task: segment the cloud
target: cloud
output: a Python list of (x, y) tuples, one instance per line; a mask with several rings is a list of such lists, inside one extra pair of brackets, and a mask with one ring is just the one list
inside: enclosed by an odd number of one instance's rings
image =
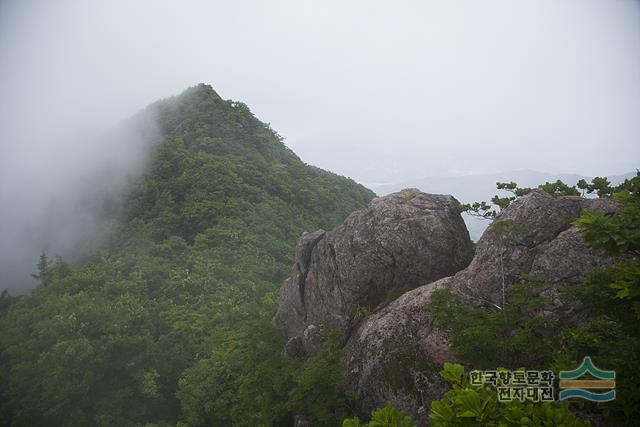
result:
[[(30, 251), (75, 234), (58, 225), (59, 214), (49, 209), (50, 198), (65, 206), (83, 205), (76, 184), (96, 170), (126, 168), (127, 144), (112, 151), (113, 140), (89, 137), (117, 127), (117, 123), (157, 99), (179, 93), (187, 87), (202, 82), (210, 83), (223, 97), (244, 101), (263, 120), (269, 122), (305, 161), (369, 183), (397, 181), (418, 177), (529, 168), (548, 172), (598, 175), (624, 173), (637, 168), (640, 151), (640, 3), (636, 1), (567, 0), (479, 1), (469, 0), (438, 2), (410, 1), (247, 1), (66, 1), (52, 2), (0, 2), (0, 200), (4, 257), (8, 250), (36, 261)], [(8, 262), (1, 262), (0, 281), (7, 277)], [(51, 234), (51, 223), (61, 232)]]

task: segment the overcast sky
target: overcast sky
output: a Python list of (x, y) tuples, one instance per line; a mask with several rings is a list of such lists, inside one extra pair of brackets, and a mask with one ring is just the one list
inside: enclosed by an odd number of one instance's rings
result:
[[(82, 1), (1, 1), (0, 9), (0, 127), (52, 127), (67, 132), (70, 123), (106, 127), (157, 99), (179, 93), (188, 86), (206, 81), (224, 97), (245, 101), (259, 118), (272, 124), (304, 160), (366, 182), (383, 182), (399, 178), (528, 168), (550, 172), (574, 172), (588, 175), (622, 173), (636, 169), (640, 155), (640, 3), (632, 0), (376, 1)], [(17, 163), (33, 151), (31, 143), (21, 147)], [(2, 140), (2, 155), (14, 144)]]
[(244, 101), (262, 121), (269, 122), (303, 160), (371, 185), (427, 176), (494, 172), (528, 168), (546, 172), (591, 175), (621, 174), (640, 167), (640, 2), (631, 0), (558, 0), (274, 1), (17, 1), (0, 0), (0, 288), (31, 269), (40, 250), (46, 249), (65, 254), (70, 247), (90, 238), (94, 228), (85, 195), (104, 176), (115, 176), (143, 166), (138, 145), (128, 139), (88, 138), (95, 130), (108, 130), (156, 99), (172, 96), (200, 82), (211, 84), (223, 98)]

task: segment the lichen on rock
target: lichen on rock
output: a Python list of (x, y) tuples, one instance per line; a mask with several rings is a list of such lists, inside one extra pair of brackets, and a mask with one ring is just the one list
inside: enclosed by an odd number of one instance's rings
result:
[[(346, 333), (354, 326), (355, 320), (385, 302), (394, 289), (408, 290), (450, 275), (465, 267), (471, 259), (473, 251), (467, 230), (458, 211), (459, 203), (451, 196), (426, 194), (414, 189), (410, 189), (373, 200), (365, 210), (352, 213), (339, 227), (327, 232), (321, 230), (303, 235), (299, 240), (296, 251), (296, 260), (289, 277), (282, 286), (279, 307), (274, 320), (288, 339), (302, 335), (307, 328), (324, 326), (341, 333)], [(306, 349), (307, 356), (315, 353), (312, 349)]]

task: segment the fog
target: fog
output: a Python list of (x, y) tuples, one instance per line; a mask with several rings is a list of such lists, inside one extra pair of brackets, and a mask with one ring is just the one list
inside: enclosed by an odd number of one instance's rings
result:
[(50, 259), (60, 256), (67, 262), (83, 261), (99, 244), (102, 233), (108, 229), (123, 210), (123, 194), (145, 168), (148, 146), (152, 144), (156, 135), (154, 122), (143, 121), (139, 123), (121, 123), (112, 131), (89, 130), (63, 134), (54, 132), (44, 133), (37, 125), (10, 134), (6, 128), (1, 133), (11, 142), (2, 148), (8, 153), (2, 156), (2, 180), (0, 196), (0, 278), (0, 290), (7, 288), (13, 292), (36, 286), (36, 281), (31, 277), (40, 253), (46, 252)]
[(351, 177), (370, 186), (425, 177), (493, 173), (521, 169), (592, 176), (629, 173), (637, 168), (640, 157), (640, 2), (630, 0), (414, 1), (268, 1), (229, 1), (107, 1), (0, 2), (0, 288), (24, 288), (42, 250), (67, 256), (82, 254), (101, 229), (97, 203), (106, 192), (117, 194), (128, 176), (144, 169), (145, 151), (138, 132), (119, 130), (122, 121), (157, 99), (173, 95), (200, 82), (210, 83), (222, 96), (246, 102), (260, 119), (270, 123), (304, 161)]

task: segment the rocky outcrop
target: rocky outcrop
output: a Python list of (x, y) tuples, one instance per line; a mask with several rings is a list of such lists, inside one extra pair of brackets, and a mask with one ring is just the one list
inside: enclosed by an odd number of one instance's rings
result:
[(287, 353), (301, 357), (310, 357), (320, 348), (322, 340), (321, 327), (325, 325), (335, 331), (348, 332), (358, 316), (371, 311), (387, 300), (391, 300), (406, 291), (450, 275), (467, 266), (472, 257), (473, 251), (467, 230), (458, 211), (459, 203), (451, 196), (426, 194), (410, 189), (372, 200), (367, 209), (353, 213), (339, 226), (330, 232), (321, 230), (303, 235), (297, 244), (295, 264), (289, 277), (282, 287), (279, 307), (274, 320), (288, 338)]
[(554, 197), (541, 190), (537, 189), (530, 194), (515, 201), (495, 219), (493, 223), (485, 232), (477, 245), (474, 258), (468, 268), (456, 274), (455, 287), (459, 292), (474, 299), (492, 304), (499, 304), (501, 300), (501, 286), (503, 274), (506, 283), (514, 283), (520, 274), (534, 274), (543, 276), (550, 285), (561, 285), (565, 283), (580, 281), (595, 266), (603, 262), (601, 255), (596, 253), (584, 244), (577, 231), (571, 224), (581, 213), (584, 208), (610, 213), (615, 212), (616, 204), (610, 199), (586, 199), (576, 196)]
[(356, 393), (363, 416), (388, 402), (423, 422), (432, 400), (440, 398), (445, 388), (439, 374), (443, 361), (454, 361), (445, 335), (432, 327), (426, 307), (435, 289), (447, 288), (464, 296), (474, 305), (501, 305), (503, 276), (507, 286), (515, 282), (520, 274), (543, 275), (546, 285), (545, 291), (553, 297), (555, 306), (548, 308), (560, 318), (572, 309), (560, 299), (560, 292), (566, 284), (581, 281), (595, 267), (608, 262), (583, 243), (577, 230), (570, 224), (586, 208), (610, 213), (615, 211), (615, 204), (611, 200), (568, 197), (555, 198), (537, 189), (530, 194), (515, 201), (496, 219), (477, 244), (475, 256), (468, 267), (454, 275), (423, 286), (408, 292), (363, 320), (351, 334), (345, 348), (346, 383), (348, 388)]
[(438, 375), (444, 361), (454, 361), (445, 335), (432, 327), (426, 305), (434, 291), (448, 286), (452, 278), (445, 278), (406, 293), (388, 305), (375, 312), (364, 320), (354, 332), (348, 341), (344, 351), (344, 363), (346, 367), (346, 387), (356, 394), (361, 416), (367, 416), (371, 411), (385, 405), (388, 401), (415, 419), (424, 421), (430, 409), (430, 402), (440, 398), (447, 388), (446, 382)]

